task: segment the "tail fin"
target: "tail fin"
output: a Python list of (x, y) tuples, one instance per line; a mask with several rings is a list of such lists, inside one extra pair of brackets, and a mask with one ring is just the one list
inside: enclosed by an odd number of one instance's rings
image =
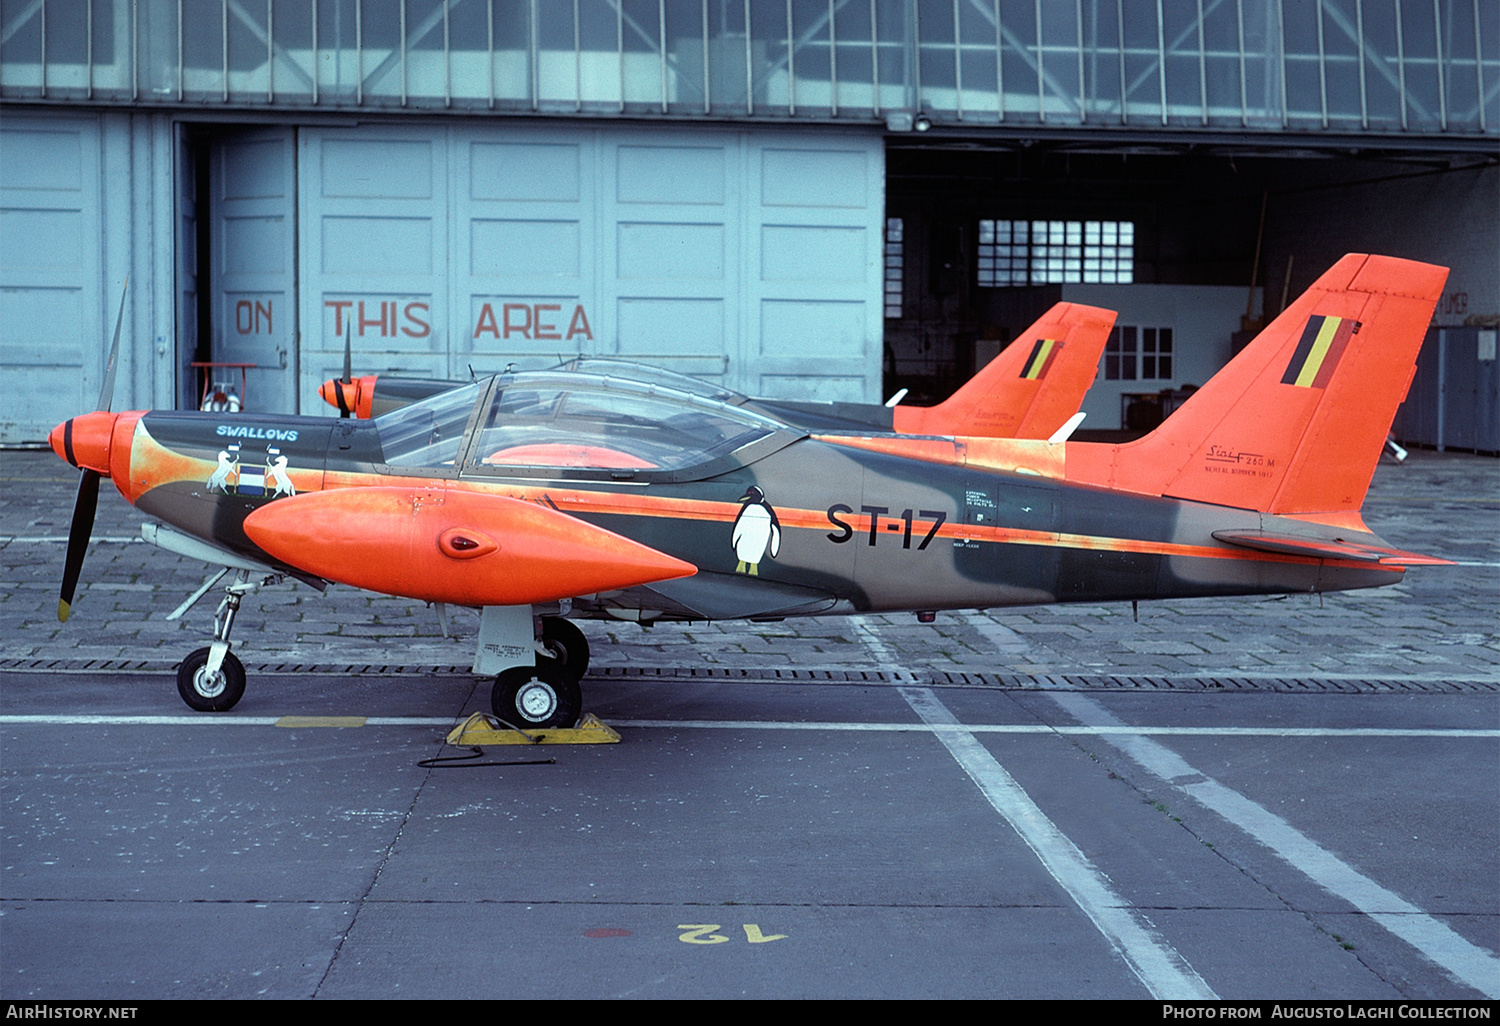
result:
[(1136, 442), (1114, 445), (1069, 444), (1066, 476), (1070, 480), (1278, 514), (1340, 513), (1359, 510), (1393, 419), (1415, 372), (1416, 358), (1448, 269), (1397, 258), (1352, 254), (1342, 258), (1159, 428)]
[(1070, 303), (1059, 303), (1038, 320), (945, 402), (931, 408), (896, 406), (893, 425), (899, 433), (953, 436), (1047, 439), (1077, 411), (1096, 374), (1102, 352), (1116, 316), (1112, 311)]

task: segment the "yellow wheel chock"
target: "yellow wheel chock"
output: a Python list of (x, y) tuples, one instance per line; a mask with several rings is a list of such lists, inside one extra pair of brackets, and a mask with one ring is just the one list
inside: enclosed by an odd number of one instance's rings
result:
[(453, 746), (527, 745), (550, 744), (599, 744), (618, 743), (621, 739), (620, 735), (592, 714), (585, 714), (574, 728), (551, 728), (524, 731), (506, 726), (490, 715), (476, 712), (447, 735), (446, 744)]

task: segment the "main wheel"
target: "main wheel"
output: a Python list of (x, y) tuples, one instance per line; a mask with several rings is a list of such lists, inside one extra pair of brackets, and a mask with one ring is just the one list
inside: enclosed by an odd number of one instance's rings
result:
[(539, 665), (551, 665), (576, 684), (586, 672), (590, 658), (590, 651), (586, 635), (574, 624), (564, 617), (542, 617), (542, 630), (541, 643), (551, 657), (544, 660), (539, 657)]
[(186, 657), (178, 669), (177, 680), (180, 695), (189, 706), (198, 711), (212, 712), (229, 711), (243, 696), (246, 678), (242, 663), (231, 653), (226, 653), (218, 672), (212, 675), (208, 674), (207, 667), (210, 649), (205, 647), (194, 651)]
[(552, 666), (522, 667), (503, 670), (496, 678), (492, 691), (492, 709), (496, 717), (506, 724), (523, 729), (540, 728), (572, 727), (580, 717), (582, 701), (579, 684)]

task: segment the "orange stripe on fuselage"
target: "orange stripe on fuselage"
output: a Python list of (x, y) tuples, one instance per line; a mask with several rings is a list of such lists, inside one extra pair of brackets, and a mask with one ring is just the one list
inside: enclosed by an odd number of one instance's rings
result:
[[(1369, 570), (1370, 563), (1352, 560), (1322, 559), (1248, 550), (1242, 547), (1190, 544), (955, 523), (951, 518), (937, 531), (934, 537), (981, 542), (1256, 562), (1319, 564)], [(469, 491), (497, 493), (521, 500), (551, 506), (568, 514), (641, 516), (673, 520), (732, 522), (743, 507), (739, 502), (724, 502), (564, 487), (481, 483), (471, 480), (449, 481), (447, 486)], [(825, 511), (777, 507), (776, 513), (782, 527), (825, 532), (836, 526)], [(354, 487), (377, 484), (388, 485), (402, 479), (384, 475), (331, 472), (325, 476), (330, 487)], [(852, 512), (840, 514), (858, 536), (870, 532), (871, 514)], [(933, 523), (932, 519), (915, 519), (912, 525), (913, 533), (924, 533)], [(433, 480), (414, 477), (413, 482)]]
[(1037, 439), (974, 437), (929, 438), (893, 436), (840, 436), (819, 434), (813, 436), (816, 441), (932, 463), (1061, 479), (1065, 476), (1066, 450), (1064, 446)]
[(155, 439), (143, 423), (138, 422), (131, 441), (128, 480), (115, 479), (116, 486), (127, 501), (133, 504), (148, 490), (168, 484), (184, 481), (206, 482), (216, 468), (216, 463), (186, 455), (164, 446)]

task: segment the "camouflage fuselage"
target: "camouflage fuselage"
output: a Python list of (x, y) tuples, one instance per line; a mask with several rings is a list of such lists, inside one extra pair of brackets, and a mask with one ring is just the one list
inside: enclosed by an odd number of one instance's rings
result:
[[(1214, 531), (1315, 530), (1306, 523), (1249, 511), (1077, 485), (1054, 477), (919, 459), (869, 450), (856, 438), (784, 434), (732, 460), (705, 464), (703, 474), (490, 467), (390, 467), (384, 463), (377, 430), (370, 422), (296, 417), (232, 417), (191, 413), (149, 413), (135, 425), (128, 481), (114, 475), (121, 492), (144, 512), (215, 545), (306, 576), (305, 568), (276, 560), (246, 537), (243, 520), (260, 507), (309, 491), (397, 484), (497, 494), (547, 506), (691, 563), (699, 570), (691, 577), (573, 599), (573, 613), (647, 619), (708, 619), (908, 610), (966, 609), (1028, 604), (1335, 590), (1385, 585), (1401, 580), (1401, 567), (1250, 550), (1214, 540)], [(736, 543), (735, 521), (750, 516)]]

